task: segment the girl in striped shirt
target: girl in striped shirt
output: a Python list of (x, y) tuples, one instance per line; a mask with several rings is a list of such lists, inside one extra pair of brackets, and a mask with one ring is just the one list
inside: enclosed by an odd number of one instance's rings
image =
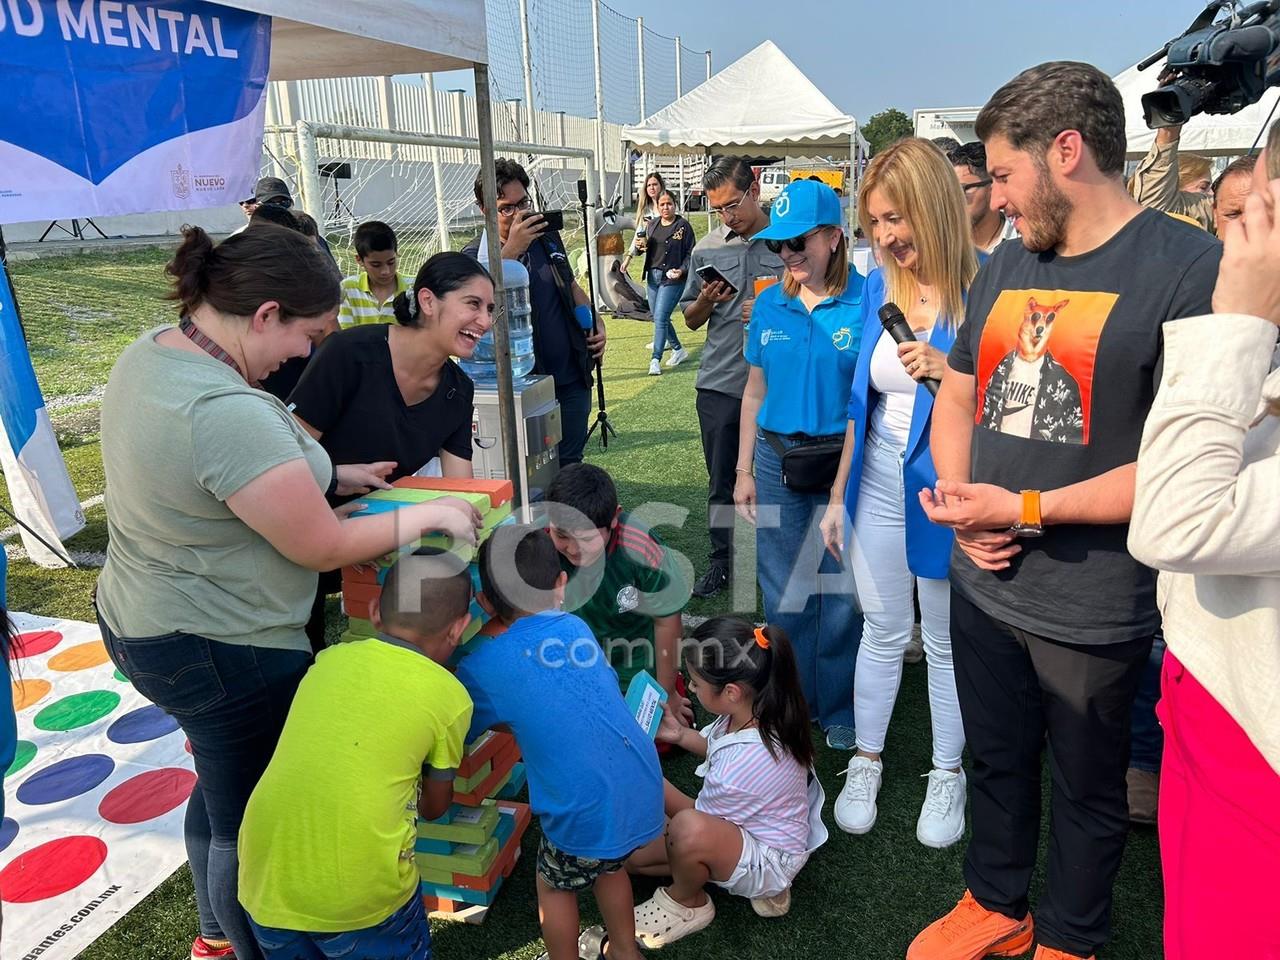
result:
[(790, 885), (811, 854), (828, 839), (820, 814), (826, 798), (812, 769), (813, 755), (809, 718), (790, 641), (781, 627), (757, 627), (743, 618), (726, 616), (709, 619), (695, 630), (692, 645), (686, 647), (690, 690), (717, 719), (701, 732), (683, 725), (667, 704), (657, 738), (706, 758), (697, 770), (705, 784), (695, 800), (666, 782), (664, 802), (668, 819), (666, 834), (632, 854), (627, 863), (631, 873), (672, 877), (672, 883), (635, 909), (637, 936), (646, 947), (659, 948), (706, 927), (715, 917), (715, 906), (704, 888), (708, 882), (749, 899), (757, 914), (767, 917), (783, 916), (790, 908)]

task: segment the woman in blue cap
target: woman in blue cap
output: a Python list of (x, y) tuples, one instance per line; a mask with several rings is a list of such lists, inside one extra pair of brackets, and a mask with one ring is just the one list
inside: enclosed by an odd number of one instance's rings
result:
[[(849, 403), (846, 445), (822, 530), (829, 548), (847, 557), (865, 620), (856, 671), (855, 704), (857, 747), (833, 810), (838, 825), (848, 833), (870, 832), (876, 820), (886, 734), (901, 679), (903, 656), (915, 623), (913, 592), (919, 597), (922, 639), (928, 662), (928, 684), (933, 736), (933, 760), (916, 829), (919, 842), (938, 849), (954, 844), (963, 833), (966, 784), (960, 761), (965, 741), (951, 658), (948, 575), (953, 538), (951, 530), (930, 523), (919, 504), (918, 492), (937, 483), (929, 445), (933, 398), (925, 382), (942, 378), (948, 352), (964, 319), (965, 297), (979, 265), (961, 190), (947, 159), (928, 141), (911, 137), (879, 153), (866, 172), (859, 195), (861, 226), (881, 250), (884, 264), (867, 278), (863, 337)], [(887, 301), (898, 305), (915, 334), (915, 341), (897, 344), (877, 320), (877, 312)]]
[(768, 622), (784, 628), (793, 643), (811, 719), (822, 725), (829, 747), (854, 750), (853, 682), (862, 619), (855, 601), (852, 578), (835, 557), (823, 551), (819, 527), (838, 465), (846, 419), (847, 400), (861, 342), (863, 278), (850, 267), (839, 199), (831, 188), (814, 180), (790, 183), (773, 203), (769, 225), (756, 236), (783, 259), (784, 280), (758, 293), (747, 332), (745, 354), (750, 370), (742, 401), (735, 501), (739, 514), (757, 526), (757, 572)]

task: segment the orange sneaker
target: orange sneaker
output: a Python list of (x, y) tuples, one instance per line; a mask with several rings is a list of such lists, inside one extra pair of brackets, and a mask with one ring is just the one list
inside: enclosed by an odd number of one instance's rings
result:
[(1096, 960), (1096, 955), (1091, 955), (1082, 958), (1078, 955), (1040, 945), (1038, 944), (1033, 960)]
[(967, 889), (954, 910), (929, 926), (916, 937), (907, 951), (907, 960), (980, 960), (986, 956), (1009, 957), (1019, 956), (1029, 950), (1034, 940), (1034, 924), (1030, 913), (1019, 921), (986, 909), (977, 902)]

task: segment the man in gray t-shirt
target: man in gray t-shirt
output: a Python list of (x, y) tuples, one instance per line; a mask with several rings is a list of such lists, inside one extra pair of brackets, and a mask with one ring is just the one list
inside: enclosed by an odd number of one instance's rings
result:
[[(707, 324), (707, 334), (696, 382), (698, 415), (709, 482), (708, 510), (711, 544), (709, 568), (693, 587), (692, 595), (706, 598), (720, 593), (731, 577), (734, 512), (733, 493), (736, 477), (741, 399), (749, 371), (743, 353), (745, 332), (754, 300), (754, 282), (757, 277), (782, 277), (783, 265), (779, 255), (768, 250), (764, 242), (750, 239), (769, 224), (769, 217), (759, 204), (759, 187), (749, 164), (741, 157), (721, 157), (709, 167), (702, 181), (711, 210), (718, 214), (722, 224), (701, 240), (692, 251), (689, 280), (681, 303), (687, 326), (694, 331)], [(704, 266), (714, 267), (732, 286), (719, 282), (705, 283), (696, 271)]]

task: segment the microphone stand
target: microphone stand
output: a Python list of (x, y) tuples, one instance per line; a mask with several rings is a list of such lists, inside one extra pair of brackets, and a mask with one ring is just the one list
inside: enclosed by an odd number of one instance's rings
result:
[[(591, 305), (593, 320), (592, 332), (595, 332), (601, 322), (595, 305), (593, 266), (593, 257), (590, 247), (594, 240), (588, 200), (588, 181), (580, 178), (577, 182), (578, 194), (586, 247), (586, 269), (587, 291)], [(601, 359), (596, 359), (594, 363), (598, 410), (595, 421), (587, 432), (587, 440), (599, 429), (602, 449), (607, 450), (610, 437), (617, 437), (617, 432), (609, 420), (606, 404), (604, 382)]]

